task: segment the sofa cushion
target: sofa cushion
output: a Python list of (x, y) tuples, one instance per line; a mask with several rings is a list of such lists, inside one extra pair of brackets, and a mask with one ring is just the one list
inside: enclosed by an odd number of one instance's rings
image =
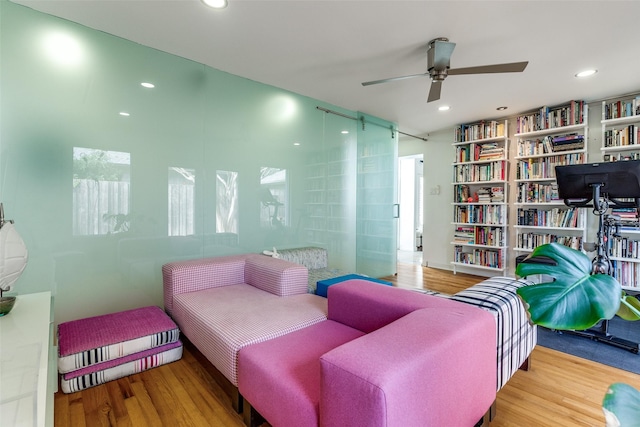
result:
[(58, 369), (60, 373), (66, 373), (107, 361), (120, 358), (125, 356), (169, 343), (178, 341), (180, 331), (175, 323), (158, 306), (150, 306), (65, 322), (58, 325)]
[(245, 283), (252, 285), (257, 288), (270, 293), (280, 296), (286, 296), (307, 293), (308, 270), (304, 266), (283, 260), (266, 257), (262, 255), (253, 254), (246, 257), (245, 274)]
[(254, 408), (272, 424), (277, 426), (316, 427), (318, 423), (318, 406), (320, 394), (320, 356), (330, 350), (363, 335), (360, 331), (332, 321), (324, 321), (272, 340), (247, 346), (240, 350), (238, 364), (238, 385), (240, 393), (250, 402), (255, 402)]
[(165, 310), (172, 316), (174, 302), (173, 297), (178, 294), (233, 284), (245, 283), (245, 262), (249, 254), (229, 256), (173, 262), (162, 266)]
[(279, 250), (278, 253), (280, 258), (288, 261), (303, 265), (310, 270), (315, 269), (322, 269), (328, 267), (328, 255), (326, 249), (317, 247), (304, 247), (300, 248), (296, 248)]
[(232, 384), (237, 385), (237, 354), (244, 346), (268, 340), (311, 325), (326, 319), (326, 299), (306, 293), (283, 298), (256, 288), (248, 284), (239, 284), (175, 295), (173, 315), (182, 332)]

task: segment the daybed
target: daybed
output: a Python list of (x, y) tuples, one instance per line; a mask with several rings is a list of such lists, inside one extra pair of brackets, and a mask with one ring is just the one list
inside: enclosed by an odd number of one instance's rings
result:
[(328, 291), (328, 320), (273, 339), (241, 348), (239, 355), (239, 390), (251, 407), (252, 415), (248, 415), (249, 405), (245, 404), (245, 419), (255, 426), (262, 421), (256, 411), (275, 427), (298, 426), (352, 427), (472, 426), (487, 418), (496, 395), (496, 324), (490, 313), (467, 304), (372, 283), (364, 280), (354, 279), (331, 286)]
[[(183, 334), (233, 386), (237, 386), (237, 354), (244, 346), (274, 338), (311, 325), (326, 319), (327, 303), (325, 298), (307, 293), (307, 269), (303, 266), (286, 261), (257, 254), (247, 254), (168, 263), (162, 267), (165, 309), (179, 327)], [(233, 389), (232, 402), (236, 410), (241, 410), (239, 397)]]

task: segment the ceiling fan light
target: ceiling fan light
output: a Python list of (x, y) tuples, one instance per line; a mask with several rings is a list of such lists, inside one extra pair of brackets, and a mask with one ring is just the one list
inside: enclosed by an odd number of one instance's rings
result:
[(208, 6), (212, 8), (221, 9), (226, 8), (228, 4), (227, 0), (202, 0), (203, 3)]
[(577, 73), (576, 75), (575, 73), (575, 77), (581, 78), (591, 76), (598, 72), (597, 71), (596, 69), (588, 69), (590, 70), (585, 70)]

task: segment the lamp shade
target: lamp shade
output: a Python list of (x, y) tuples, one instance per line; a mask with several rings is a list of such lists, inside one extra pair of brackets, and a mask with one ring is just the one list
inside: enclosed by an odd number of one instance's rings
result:
[(5, 222), (0, 229), (0, 288), (3, 291), (8, 291), (22, 273), (26, 266), (28, 258), (28, 252), (25, 244), (21, 237), (11, 222)]

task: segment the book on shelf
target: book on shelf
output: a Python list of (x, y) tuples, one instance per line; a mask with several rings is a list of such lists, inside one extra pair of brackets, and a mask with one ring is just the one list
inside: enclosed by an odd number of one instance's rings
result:
[(636, 96), (635, 98), (627, 100), (619, 100), (607, 103), (603, 103), (603, 116), (605, 120), (614, 119), (633, 116), (636, 115), (640, 115), (640, 96)]
[(476, 145), (476, 147), (474, 159), (479, 161), (488, 160), (495, 160), (504, 158), (505, 152), (504, 147), (499, 146), (497, 143), (484, 143), (486, 144)]
[(584, 123), (584, 114), (586, 104), (582, 101), (570, 101), (569, 103), (555, 107), (550, 107), (544, 106), (534, 112), (516, 117), (516, 133), (525, 133), (554, 128), (575, 125)]
[(491, 120), (493, 121), (483, 121), (471, 124), (462, 124), (455, 128), (455, 141), (460, 142), (479, 140), (493, 138), (503, 137), (505, 134), (504, 122), (500, 122)]
[(552, 146), (552, 151), (557, 152), (573, 150), (579, 150), (584, 149), (584, 135), (570, 134), (566, 135), (550, 137)]
[(609, 129), (604, 131), (604, 147), (615, 147), (632, 145), (636, 145), (640, 143), (640, 127), (634, 125), (630, 125), (620, 129)]
[(609, 154), (605, 154), (602, 159), (606, 162), (624, 161), (629, 160), (640, 160), (640, 152), (634, 152), (632, 153), (625, 153)]

